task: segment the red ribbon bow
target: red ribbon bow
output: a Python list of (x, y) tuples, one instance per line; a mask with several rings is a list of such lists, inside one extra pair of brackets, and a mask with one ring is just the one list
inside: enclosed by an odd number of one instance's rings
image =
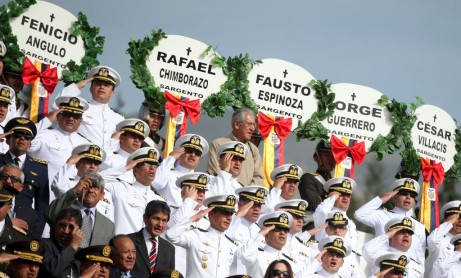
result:
[(22, 76), (24, 84), (31, 84), (35, 82), (39, 77), (41, 80), (41, 82), (49, 94), (53, 93), (54, 90), (58, 82), (57, 68), (51, 68), (50, 65), (46, 65), (46, 69), (42, 72), (39, 71), (29, 59), (30, 58), (26, 57), (24, 64)]
[(445, 172), (443, 166), (441, 162), (433, 164), (432, 164), (425, 159), (421, 157), (422, 168), (422, 172), (424, 180), (425, 181), (430, 181), (431, 177), (433, 178), (435, 183), (439, 185), (443, 183)]
[(182, 101), (171, 94), (165, 90), (164, 95), (166, 99), (165, 108), (170, 112), (171, 116), (175, 117), (181, 112), (182, 108), (186, 116), (189, 117), (192, 124), (198, 123), (200, 114), (200, 99), (194, 100), (190, 100), (186, 98), (186, 100)]
[(273, 120), (269, 117), (267, 116), (263, 113), (259, 112), (258, 115), (258, 127), (261, 134), (264, 139), (268, 137), (270, 132), (271, 128), (274, 127), (274, 130), (279, 138), (281, 140), (285, 139), (291, 132), (292, 123), (292, 119), (290, 118), (283, 118), (281, 117), (277, 120)]
[(355, 163), (360, 164), (364, 161), (366, 155), (365, 148), (365, 143), (362, 141), (358, 143), (356, 142), (351, 148), (346, 145), (339, 139), (336, 136), (332, 135), (330, 140), (332, 151), (334, 157), (336, 162), (339, 163), (343, 161), (350, 154)]

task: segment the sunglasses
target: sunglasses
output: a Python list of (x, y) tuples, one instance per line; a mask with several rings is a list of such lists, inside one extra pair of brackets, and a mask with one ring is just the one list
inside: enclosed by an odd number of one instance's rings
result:
[(417, 194), (412, 192), (404, 191), (399, 191), (399, 193), (398, 194), (402, 196), (409, 196), (413, 198), (416, 198)]
[(280, 226), (275, 226), (275, 229), (274, 227), (273, 231), (278, 232), (282, 232), (282, 231), (286, 233), (287, 233), (291, 230), (289, 228), (279, 227)]
[(289, 276), (290, 278), (290, 273), (287, 271), (282, 271), (278, 269), (273, 269), (271, 272), (271, 277), (280, 277), (280, 276), (288, 278)]
[(23, 139), (27, 141), (28, 141), (32, 140), (32, 136), (27, 134), (17, 133), (15, 133), (12, 135), (14, 139), (24, 138)]
[(4, 181), (8, 180), (9, 177), (13, 183), (20, 183), (22, 182), (20, 178), (16, 176), (14, 176), (4, 173), (0, 173), (0, 180)]
[(195, 155), (200, 156), (201, 156), (202, 152), (196, 149), (190, 148), (185, 148), (185, 153), (190, 154), (194, 153)]
[(82, 118), (82, 116), (83, 115), (74, 113), (67, 111), (63, 111), (59, 114), (62, 116), (68, 118), (73, 117), (71, 118), (77, 119), (77, 120)]

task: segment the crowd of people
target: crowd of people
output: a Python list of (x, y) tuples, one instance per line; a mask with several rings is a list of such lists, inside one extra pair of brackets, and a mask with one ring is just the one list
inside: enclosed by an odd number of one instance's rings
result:
[[(159, 133), (165, 122), (165, 108), (143, 101), (137, 118), (126, 119), (108, 105), (121, 79), (116, 70), (106, 66), (98, 66), (90, 70), (87, 79), (65, 87), (54, 100), (53, 109), (37, 124), (28, 119), (30, 107), (17, 96), (23, 88), (20, 72), (4, 71), (3, 57), (8, 54), (5, 44), (0, 42), (0, 201), (0, 266), (3, 276), (20, 277), (251, 277), (354, 277), (405, 277), (458, 277), (461, 272), (461, 200), (455, 200), (443, 205), (440, 214), (443, 223), (429, 234), (414, 214), (415, 203), (422, 193), (417, 177), (400, 176), (377, 196), (355, 211), (348, 211), (357, 183), (349, 177), (332, 177), (331, 173), (336, 164), (328, 143), (323, 141), (317, 144), (313, 158), (319, 167), (314, 173), (305, 173), (298, 165), (285, 164), (275, 168), (270, 177), (273, 182), (269, 189), (263, 186), (262, 160), (257, 146), (260, 140), (254, 113), (246, 108), (236, 109), (232, 115), (230, 134), (210, 141), (197, 134), (186, 134), (176, 140), (173, 151), (164, 157), (165, 140)], [(353, 219), (375, 229), (374, 237), (362, 245)], [(79, 95), (88, 86), (92, 100), (86, 100)], [(195, 171), (201, 163), (206, 163), (207, 172)], [(366, 263), (366, 272), (360, 265), (362, 257)]]

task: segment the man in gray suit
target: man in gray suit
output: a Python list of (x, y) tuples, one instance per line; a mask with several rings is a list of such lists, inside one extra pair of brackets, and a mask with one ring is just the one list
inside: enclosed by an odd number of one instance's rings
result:
[(47, 212), (46, 216), (52, 223), (56, 216), (62, 208), (72, 207), (79, 209), (82, 215), (82, 226), (81, 230), (85, 233), (85, 237), (80, 246), (81, 248), (94, 245), (107, 245), (115, 233), (115, 224), (96, 210), (96, 204), (104, 198), (104, 180), (98, 173), (89, 172), (84, 174), (76, 186), (51, 203)]

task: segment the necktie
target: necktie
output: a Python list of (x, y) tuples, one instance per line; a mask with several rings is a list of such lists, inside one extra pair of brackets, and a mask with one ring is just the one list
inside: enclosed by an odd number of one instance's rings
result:
[(17, 157), (16, 156), (13, 160), (14, 164), (18, 166), (19, 166), (20, 159)]
[(91, 210), (87, 208), (87, 209), (84, 210), (85, 214), (83, 217), (82, 222), (82, 229), (80, 229), (84, 232), (85, 236), (80, 246), (82, 248), (88, 247), (90, 242), (92, 230), (92, 227)]
[(149, 264), (151, 274), (155, 269), (157, 256), (157, 240), (158, 239), (154, 238), (149, 239), (151, 240), (153, 244), (151, 250), (150, 249), (149, 260)]

